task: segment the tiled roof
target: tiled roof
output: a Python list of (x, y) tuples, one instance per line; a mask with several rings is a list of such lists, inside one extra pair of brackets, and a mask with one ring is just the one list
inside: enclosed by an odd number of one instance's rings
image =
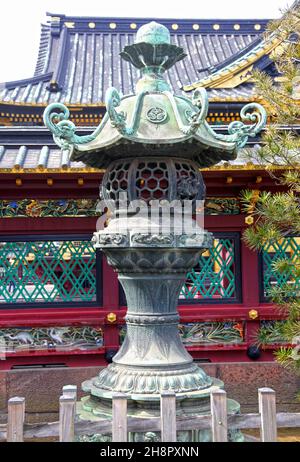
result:
[(70, 168), (73, 169), (86, 169), (85, 165), (81, 162), (71, 162), (66, 154), (66, 153), (55, 147), (51, 146), (43, 146), (35, 147), (23, 145), (19, 147), (13, 146), (0, 146), (0, 171), (9, 170), (7, 171), (16, 170), (24, 170), (26, 171), (47, 169), (54, 170), (62, 170)]
[(249, 101), (256, 96), (254, 84), (250, 83), (246, 83), (241, 85), (234, 88), (216, 88), (208, 89), (208, 93), (210, 101), (224, 101), (229, 100), (236, 101)]
[[(204, 86), (206, 88), (216, 88), (220, 87), (227, 88), (229, 83), (229, 87), (241, 86), (246, 81), (251, 79), (252, 74), (251, 71), (252, 67), (265, 71), (267, 67), (274, 66), (270, 56), (275, 49), (280, 46), (286, 37), (285, 33), (278, 29), (263, 40), (257, 40), (243, 52), (222, 63), (216, 70), (216, 71), (207, 76), (202, 76), (195, 82), (184, 87), (184, 91), (190, 91), (200, 86)], [(238, 74), (239, 80), (232, 85), (232, 81)]]
[[(0, 146), (0, 173), (31, 173), (56, 172), (60, 173), (75, 172), (85, 172), (87, 173), (100, 172), (101, 170), (95, 168), (87, 167), (81, 162), (71, 162), (68, 157), (66, 152), (63, 152), (56, 147), (46, 145), (37, 147), (27, 146)], [(252, 160), (249, 165), (249, 159), (245, 154), (245, 150), (241, 149), (236, 159), (231, 161), (222, 161), (212, 167), (202, 169), (204, 170), (233, 170), (247, 168), (262, 169), (264, 168), (258, 161)], [(259, 145), (253, 143), (251, 149), (257, 149)], [(277, 165), (280, 166), (280, 159)], [(247, 151), (250, 149), (247, 146)]]
[[(99, 169), (90, 168), (81, 162), (71, 162), (67, 151), (62, 151), (54, 144), (49, 131), (43, 127), (38, 127), (26, 129), (18, 127), (0, 127), (0, 173), (31, 173), (29, 172), (42, 173), (45, 171), (62, 172), (75, 172), (79, 171), (92, 172), (99, 172)], [(237, 159), (226, 163), (226, 169), (237, 168), (246, 164), (243, 154), (241, 149)], [(78, 128), (78, 134), (86, 134), (92, 131), (92, 127)], [(227, 133), (227, 126), (214, 127), (219, 133)], [(253, 147), (258, 140), (253, 140), (248, 143), (247, 147)], [(224, 163), (223, 161), (213, 168), (220, 169)], [(18, 136), (15, 135), (18, 131)]]
[[(51, 15), (49, 23), (42, 26), (39, 53), (34, 77), (20, 81), (6, 83), (0, 86), (0, 101), (28, 104), (46, 104), (57, 101), (75, 105), (84, 104), (99, 104), (103, 102), (106, 89), (110, 86), (115, 86), (125, 94), (132, 94), (138, 75), (137, 70), (120, 58), (119, 53), (126, 44), (131, 44), (134, 40), (136, 28), (152, 19), (117, 18), (88, 18), (66, 17), (62, 15)], [(175, 93), (180, 93), (181, 88), (208, 76), (213, 72), (245, 52), (258, 44), (262, 32), (267, 24), (267, 20), (186, 20), (158, 19), (170, 29), (173, 43), (183, 47), (188, 56), (167, 72), (167, 78)], [(50, 82), (55, 82), (52, 88)]]

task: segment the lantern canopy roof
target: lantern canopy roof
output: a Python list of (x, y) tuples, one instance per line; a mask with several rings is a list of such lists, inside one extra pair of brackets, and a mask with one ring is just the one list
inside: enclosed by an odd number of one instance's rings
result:
[(121, 57), (140, 70), (141, 76), (136, 85), (136, 94), (122, 96), (114, 87), (107, 89), (105, 101), (107, 111), (101, 123), (91, 135), (79, 136), (75, 133), (77, 127), (69, 120), (69, 109), (60, 103), (49, 104), (44, 113), (44, 122), (52, 132), (56, 143), (64, 150), (68, 150), (73, 161), (81, 161), (92, 167), (105, 168), (111, 161), (122, 158), (140, 156), (167, 156), (185, 158), (193, 160), (201, 167), (208, 167), (224, 160), (232, 160), (236, 158), (238, 148), (245, 145), (249, 136), (254, 136), (262, 129), (266, 122), (266, 113), (263, 107), (256, 103), (247, 104), (241, 111), (241, 121), (232, 122), (228, 127), (229, 135), (218, 134), (207, 124), (208, 100), (205, 88), (197, 88), (191, 98), (184, 96), (174, 95), (168, 83), (164, 78), (164, 72), (186, 56), (182, 48), (171, 43), (169, 30), (164, 26), (153, 21), (138, 30), (135, 43), (124, 47)]

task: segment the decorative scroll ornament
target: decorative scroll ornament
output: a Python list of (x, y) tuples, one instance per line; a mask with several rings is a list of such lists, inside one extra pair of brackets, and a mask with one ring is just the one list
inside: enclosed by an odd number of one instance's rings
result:
[(243, 147), (246, 143), (249, 137), (254, 137), (257, 133), (263, 129), (266, 124), (267, 120), (267, 114), (264, 108), (260, 104), (256, 103), (250, 103), (245, 106), (241, 109), (240, 115), (242, 120), (246, 120), (255, 123), (251, 125), (246, 125), (239, 121), (235, 121), (230, 124), (228, 128), (228, 131), (233, 137), (236, 136), (238, 145), (238, 147)]
[(193, 107), (189, 110), (185, 110), (185, 116), (189, 123), (188, 125), (184, 124), (181, 117), (173, 94), (167, 91), (163, 92), (168, 98), (172, 106), (179, 129), (186, 135), (194, 135), (201, 125), (205, 124), (206, 127), (211, 135), (216, 139), (223, 141), (236, 143), (238, 148), (242, 148), (246, 143), (249, 137), (254, 137), (257, 133), (263, 129), (267, 121), (267, 114), (263, 106), (257, 103), (250, 103), (243, 107), (240, 113), (240, 116), (243, 121), (256, 122), (253, 124), (246, 124), (241, 121), (235, 121), (230, 124), (228, 128), (229, 135), (222, 135), (215, 132), (205, 121), (208, 111), (208, 97), (205, 88), (198, 88), (193, 94), (192, 101)]
[(249, 137), (254, 137), (265, 127), (267, 120), (267, 115), (266, 111), (263, 106), (257, 103), (249, 103), (243, 107), (240, 113), (241, 119), (245, 121), (256, 122), (253, 124), (245, 124), (240, 121), (235, 121), (230, 124), (228, 128), (229, 135), (225, 135), (217, 134), (207, 123), (206, 125), (208, 129), (212, 136), (219, 140), (227, 142), (231, 142), (236, 143), (237, 147), (240, 148), (244, 147), (247, 142)]
[(195, 107), (199, 110), (195, 113), (191, 115), (190, 120), (190, 128), (188, 132), (190, 134), (195, 133), (196, 131), (205, 120), (207, 116), (208, 110), (208, 97), (205, 88), (200, 88), (193, 93), (192, 102)]
[(126, 126), (126, 112), (122, 111), (118, 113), (115, 108), (120, 106), (121, 102), (121, 97), (118, 91), (113, 87), (112, 87), (107, 90), (106, 94), (105, 99), (106, 108), (110, 118), (112, 126), (116, 128), (119, 132), (123, 134), (123, 135), (132, 134), (132, 130), (128, 130)]
[(149, 92), (144, 91), (137, 95), (135, 105), (133, 111), (132, 118), (130, 126), (126, 126), (126, 120), (127, 114), (123, 111), (117, 112), (115, 108), (120, 106), (122, 99), (120, 94), (115, 87), (111, 87), (106, 91), (105, 101), (107, 112), (111, 121), (111, 125), (117, 129), (122, 135), (126, 136), (130, 136), (134, 134), (136, 130), (141, 106), (144, 96)]
[(80, 136), (75, 134), (76, 128), (74, 123), (69, 120), (70, 114), (69, 109), (64, 105), (60, 103), (53, 103), (46, 107), (44, 112), (43, 117), (44, 122), (48, 129), (52, 132), (55, 143), (62, 149), (70, 150), (71, 147), (75, 145), (87, 143), (95, 139), (97, 135), (100, 131), (99, 129), (102, 124), (92, 134), (88, 135)]
[[(178, 108), (176, 101), (173, 94), (168, 91), (164, 91), (163, 94), (166, 95), (170, 102), (179, 128), (184, 134), (189, 135), (193, 135), (204, 122), (207, 115), (208, 109), (208, 97), (205, 88), (200, 88), (193, 93), (192, 104), (191, 110), (186, 110), (185, 115), (190, 123), (187, 125), (183, 122), (180, 114)], [(187, 99), (182, 96), (182, 98), (186, 103)]]

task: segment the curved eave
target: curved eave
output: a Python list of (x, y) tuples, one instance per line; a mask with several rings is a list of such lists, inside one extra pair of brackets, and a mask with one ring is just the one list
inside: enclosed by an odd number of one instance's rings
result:
[(211, 102), (218, 103), (223, 103), (230, 102), (234, 103), (239, 102), (247, 103), (252, 102), (258, 102), (264, 105), (265, 102), (263, 98), (257, 95), (254, 95), (249, 98), (245, 97), (247, 96), (241, 96), (233, 97), (235, 96), (230, 96), (222, 97), (224, 96), (219, 97), (215, 97), (209, 98), (210, 103)]
[[(260, 43), (255, 46), (244, 55), (231, 63), (231, 64), (208, 76), (189, 85), (183, 86), (182, 89), (187, 92), (191, 91), (199, 87), (214, 88), (235, 87), (234, 83), (228, 85), (228, 80), (232, 81), (234, 76), (241, 73), (247, 69), (252, 70), (253, 65), (263, 56), (270, 55), (281, 45), (286, 36), (282, 31), (276, 31), (266, 39), (262, 39)], [(243, 78), (243, 83), (251, 79), (251, 71), (249, 75)]]
[[(103, 168), (87, 166), (80, 162), (71, 160), (67, 154), (54, 145), (41, 144), (34, 146), (29, 142), (21, 146), (18, 144), (5, 144), (0, 146), (0, 174), (9, 175), (16, 179), (31, 174), (39, 175), (46, 180), (46, 174), (55, 179), (50, 175), (58, 173), (63, 175), (66, 174), (98, 174), (104, 172)], [(238, 151), (238, 156), (234, 159), (223, 160), (208, 168), (203, 166), (203, 169), (208, 171), (212, 170), (225, 171), (254, 170), (284, 170), (289, 167), (282, 165), (274, 165), (264, 166), (257, 161), (249, 162), (248, 157), (244, 155), (243, 149)], [(254, 149), (255, 153), (256, 147), (244, 149)]]
[(192, 143), (194, 139), (203, 147), (211, 148), (215, 150), (219, 150), (222, 152), (232, 152), (236, 150), (237, 145), (233, 142), (229, 142), (216, 139), (211, 135), (206, 127), (206, 123), (204, 123), (199, 131), (191, 135), (183, 135), (178, 129), (178, 136), (170, 137), (164, 139), (158, 138), (144, 138), (141, 136), (124, 136), (115, 130), (116, 133), (109, 139), (99, 143), (100, 134), (98, 139), (96, 139), (88, 143), (75, 145), (74, 149), (74, 153), (89, 153), (110, 150), (115, 146), (123, 144), (157, 145), (163, 145), (165, 146), (170, 145), (170, 149), (175, 144), (187, 144)]
[(25, 86), (29, 84), (36, 84), (42, 82), (47, 82), (51, 80), (53, 74), (52, 72), (48, 72), (48, 73), (41, 74), (30, 78), (13, 81), (5, 82), (0, 84), (0, 87), (3, 88), (10, 90), (15, 88), (16, 87), (21, 86)]

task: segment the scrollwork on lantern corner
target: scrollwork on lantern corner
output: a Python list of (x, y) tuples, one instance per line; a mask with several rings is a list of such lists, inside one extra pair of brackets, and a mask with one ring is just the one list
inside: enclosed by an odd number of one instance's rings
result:
[(249, 103), (242, 108), (240, 114), (242, 120), (247, 121), (254, 122), (254, 124), (248, 125), (244, 124), (243, 122), (237, 121), (232, 122), (229, 126), (228, 129), (229, 134), (236, 138), (237, 145), (239, 148), (243, 147), (246, 143), (249, 137), (253, 137), (264, 128), (267, 122), (267, 115), (266, 111), (263, 106), (257, 103)]
[(63, 104), (59, 103), (52, 103), (46, 107), (43, 116), (44, 123), (51, 132), (53, 134), (53, 138), (56, 144), (63, 150), (69, 150), (71, 153), (75, 145), (84, 144), (94, 140), (99, 131), (98, 128), (96, 131), (89, 135), (80, 136), (75, 133), (76, 127), (74, 123), (68, 120), (70, 116), (70, 112), (68, 108)]
[(187, 124), (183, 123), (182, 119), (180, 114), (173, 94), (168, 91), (164, 91), (163, 94), (166, 95), (170, 102), (179, 128), (185, 135), (193, 135), (204, 122), (207, 116), (208, 108), (208, 97), (205, 88), (200, 88), (194, 92), (192, 97), (192, 101), (188, 100), (182, 97), (186, 101), (192, 103), (191, 108), (185, 111), (185, 117), (189, 123)]
[(133, 110), (131, 123), (129, 127), (126, 123), (127, 114), (123, 111), (117, 112), (115, 108), (121, 105), (122, 98), (120, 94), (116, 88), (112, 87), (106, 90), (105, 101), (107, 112), (111, 122), (111, 125), (119, 131), (122, 135), (127, 136), (131, 136), (135, 133), (141, 104), (144, 97), (148, 93), (147, 91), (141, 92), (138, 96), (137, 94), (135, 105)]
[[(231, 123), (228, 128), (229, 135), (223, 135), (216, 133), (208, 124), (207, 126), (209, 131), (214, 138), (221, 141), (236, 143), (237, 148), (243, 148), (247, 142), (249, 137), (255, 137), (265, 126), (267, 122), (267, 115), (266, 111), (263, 106), (257, 103), (249, 103), (243, 107), (240, 113), (241, 121), (237, 121)], [(245, 124), (243, 121), (247, 121), (254, 122), (254, 124)]]
[(113, 86), (107, 90), (105, 97), (105, 101), (107, 112), (109, 116), (112, 126), (118, 130), (122, 135), (127, 135), (132, 133), (128, 133), (128, 129), (126, 126), (126, 112), (122, 111), (118, 113), (115, 108), (120, 106), (121, 102), (121, 96), (117, 90)]
[(189, 118), (190, 124), (188, 132), (191, 134), (195, 133), (200, 126), (205, 120), (207, 116), (209, 104), (208, 101), (208, 97), (206, 89), (202, 87), (194, 91), (192, 98), (192, 102), (195, 108), (197, 108), (197, 112), (193, 113)]

